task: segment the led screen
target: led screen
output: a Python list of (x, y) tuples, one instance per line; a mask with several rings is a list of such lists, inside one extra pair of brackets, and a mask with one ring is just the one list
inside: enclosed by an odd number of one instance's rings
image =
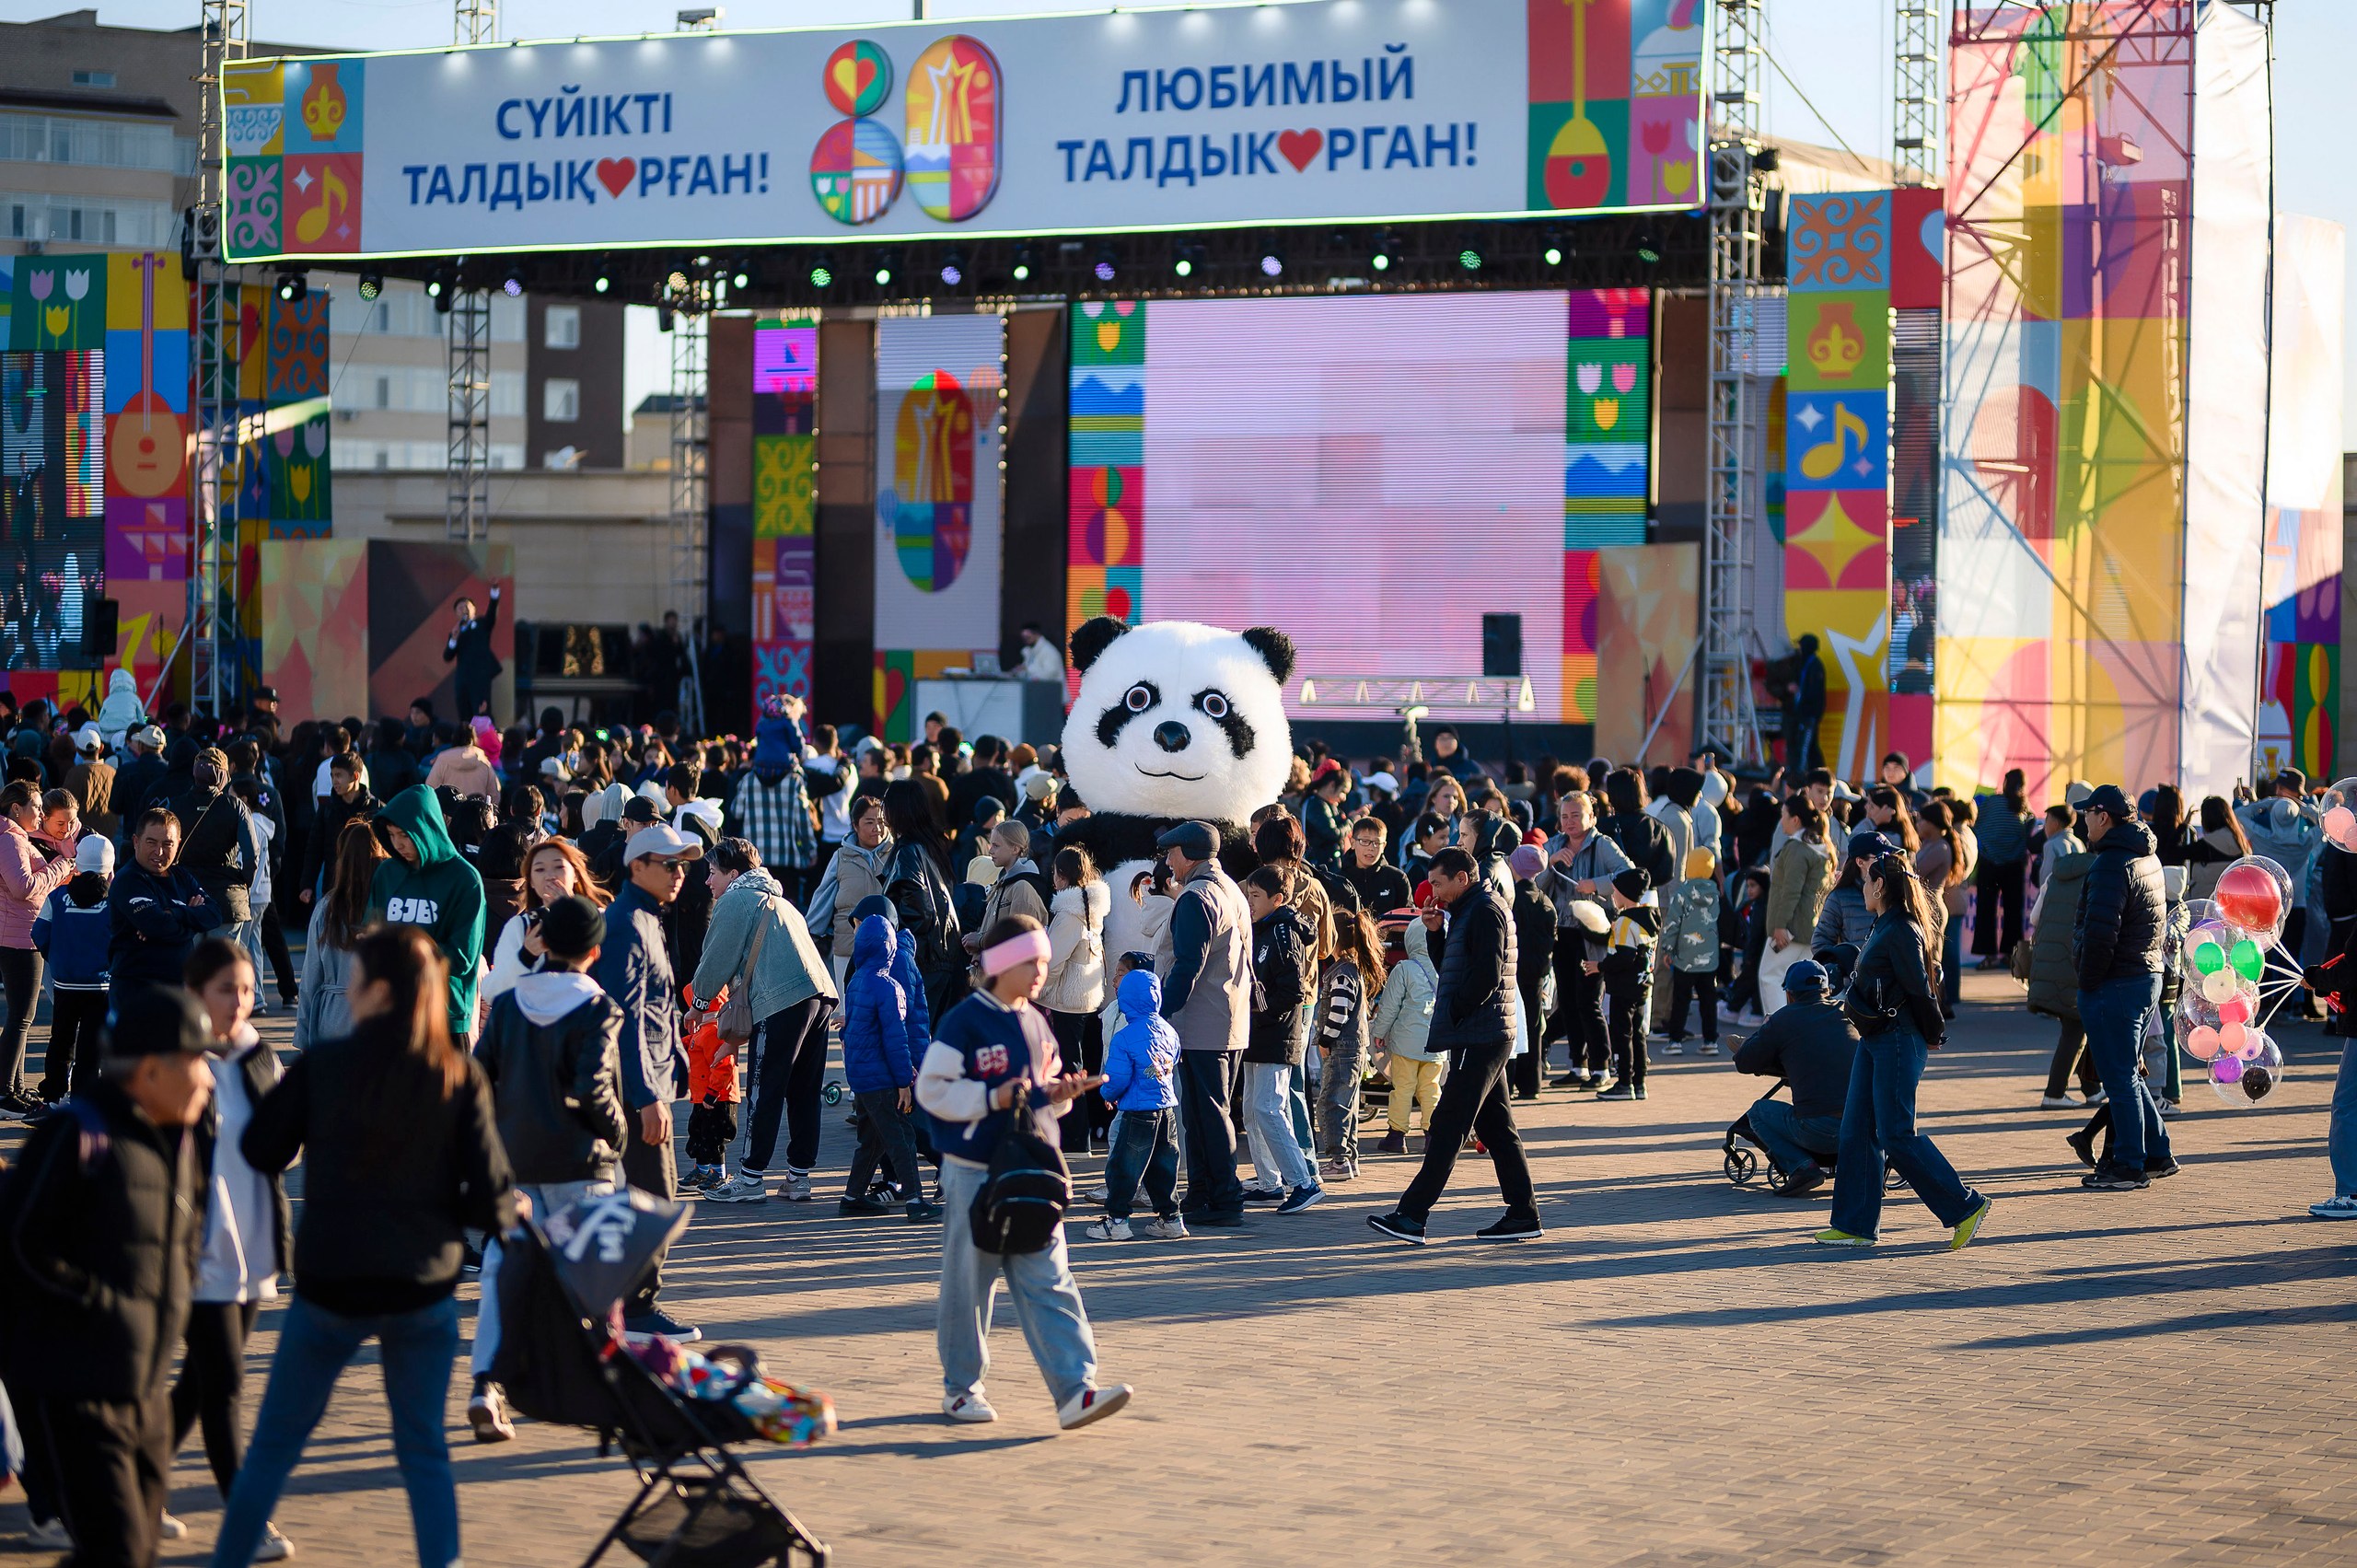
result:
[[(1428, 680), (1435, 715), (1495, 716), (1446, 686), (1481, 673), (1483, 614), (1517, 613), (1537, 721), (1591, 721), (1594, 636), (1576, 571), (1602, 508), (1623, 511), (1642, 541), (1649, 380), (1643, 295), (1610, 302), (1633, 313), (1632, 366), (1580, 378), (1599, 296), (1550, 292), (1098, 303), (1074, 308), (1071, 601), (1074, 621), (1095, 613), (1283, 628), (1297, 643), (1302, 675), (1329, 689), (1363, 678)], [(1610, 443), (1589, 441), (1596, 397), (1619, 401)], [(1298, 677), (1287, 695), (1299, 714)]]

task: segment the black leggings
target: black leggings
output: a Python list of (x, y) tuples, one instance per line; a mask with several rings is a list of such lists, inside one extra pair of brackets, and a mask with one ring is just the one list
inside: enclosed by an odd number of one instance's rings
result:
[(282, 1003), (291, 1005), (297, 996), (296, 974), (276, 900), (274, 897), (264, 908), (258, 919), (260, 943), (270, 963)]
[(0, 986), (5, 986), (6, 1003), (6, 1039), (0, 1041), (0, 1052), (5, 1052), (5, 1072), (0, 1072), (0, 1089), (15, 1094), (22, 1094), (24, 1061), (30, 1026), (42, 989), (44, 963), (41, 954), (33, 948), (0, 947)]
[(1668, 1034), (1671, 1040), (1682, 1042), (1687, 1037), (1686, 1025), (1689, 999), (1698, 1003), (1702, 1038), (1706, 1042), (1716, 1043), (1718, 1037), (1716, 974), (1711, 971), (1694, 972), (1673, 970)]
[(2018, 859), (2002, 863), (1983, 859), (1975, 877), (1979, 897), (1975, 913), (1973, 950), (1981, 957), (2008, 957), (2022, 939), (2024, 923), (2026, 864)]
[(1606, 1003), (1610, 1034), (1614, 1085), (1643, 1087), (1645, 1082), (1648, 987), (1632, 982), (1625, 992), (1608, 992)]
[(204, 1450), (221, 1497), (227, 1498), (244, 1458), (239, 1405), (245, 1362), (245, 1345), (258, 1316), (258, 1303), (198, 1303), (192, 1304), (184, 1335), (185, 1353), (180, 1377), (171, 1391), (172, 1442), (175, 1451), (193, 1426), (201, 1424)]
[(58, 990), (53, 991), (52, 1029), (40, 1091), (41, 1098), (54, 1103), (76, 1089), (89, 1086), (96, 1082), (99, 1036), (109, 1006), (107, 991)]
[[(1047, 1014), (1066, 1072), (1080, 1068), (1093, 1074), (1102, 1072), (1105, 1055), (1101, 1016), (1094, 1012), (1079, 1013), (1051, 1011)], [(1114, 1108), (1099, 1094), (1091, 1091), (1082, 1097), (1081, 1104), (1059, 1121), (1060, 1144), (1063, 1152), (1086, 1152), (1093, 1135), (1112, 1123)]]

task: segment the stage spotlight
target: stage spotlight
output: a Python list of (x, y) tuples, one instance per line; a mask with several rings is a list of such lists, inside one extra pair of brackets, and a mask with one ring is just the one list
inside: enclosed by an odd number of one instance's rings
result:
[(896, 274), (895, 258), (888, 252), (878, 257), (873, 273), (873, 281), (878, 288), (888, 288), (892, 284)]
[(1100, 247), (1093, 267), (1094, 275), (1099, 283), (1109, 284), (1115, 280), (1118, 269), (1118, 255), (1113, 246), (1109, 243)]
[(750, 263), (740, 260), (733, 269), (729, 277), (729, 283), (732, 289), (741, 292), (750, 287), (753, 274)]
[(1478, 250), (1469, 247), (1460, 250), (1457, 258), (1460, 267), (1467, 272), (1471, 273), (1480, 271), (1483, 264), (1483, 257)]
[(599, 295), (608, 294), (611, 285), (611, 280), (609, 273), (601, 269), (594, 277), (592, 285), (594, 292)]
[(1557, 267), (1562, 264), (1568, 253), (1568, 246), (1561, 235), (1550, 231), (1544, 236), (1543, 260), (1549, 267)]
[(1016, 248), (1011, 275), (1016, 282), (1022, 283), (1030, 280), (1035, 263), (1035, 250), (1030, 244), (1023, 244)]
[(1387, 272), (1393, 263), (1395, 245), (1391, 238), (1387, 235), (1378, 238), (1370, 258), (1370, 268), (1377, 273)]
[(379, 298), (383, 291), (383, 278), (380, 273), (365, 272), (359, 275), (357, 286), (358, 296), (364, 301), (372, 302)]
[(1639, 232), (1634, 242), (1638, 258), (1647, 266), (1655, 266), (1662, 261), (1657, 240), (1650, 229)]
[(810, 287), (822, 290), (831, 285), (834, 281), (834, 275), (829, 256), (822, 255), (813, 260), (810, 264), (807, 275)]
[(1259, 259), (1259, 269), (1265, 278), (1274, 279), (1280, 277), (1284, 271), (1284, 262), (1281, 252), (1274, 247), (1265, 248)]
[(1197, 268), (1196, 247), (1182, 243), (1174, 247), (1172, 263), (1173, 274), (1182, 280), (1191, 278)]
[(277, 274), (275, 285), (277, 298), (289, 303), (302, 301), (308, 296), (308, 282), (305, 274), (296, 271), (285, 271)]
[(951, 250), (945, 258), (939, 274), (943, 285), (955, 289), (963, 283), (965, 276), (965, 260), (960, 250)]
[(501, 291), (509, 297), (520, 297), (525, 291), (524, 271), (519, 264), (507, 268), (501, 277)]

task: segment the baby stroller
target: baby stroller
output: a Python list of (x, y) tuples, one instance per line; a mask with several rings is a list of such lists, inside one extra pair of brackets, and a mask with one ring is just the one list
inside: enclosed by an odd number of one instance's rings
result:
[[(1728, 1181), (1740, 1188), (1759, 1180), (1767, 1191), (1778, 1197), (1791, 1196), (1793, 1175), (1772, 1157), (1751, 1127), (1747, 1110), (1728, 1127), (1723, 1140), (1723, 1170)], [(1886, 1190), (1900, 1186), (1904, 1181), (1886, 1158), (1884, 1171)], [(1820, 1163), (1829, 1171), (1835, 1164), (1829, 1156)], [(1781, 1078), (1771, 1094), (1786, 1086)]]
[[(617, 1304), (686, 1221), (686, 1207), (627, 1190), (579, 1203), (502, 1238), (499, 1286), (500, 1341), (493, 1370), (514, 1409), (536, 1420), (594, 1430), (602, 1454), (618, 1446), (638, 1476), (639, 1491), (581, 1565), (591, 1568), (618, 1542), (655, 1568), (826, 1568), (830, 1551), (752, 1480), (728, 1446), (770, 1437), (731, 1398), (686, 1398), (635, 1357), (623, 1341)], [(718, 1346), (706, 1354), (711, 1380), (738, 1390), (761, 1382), (758, 1353), (746, 1346)]]

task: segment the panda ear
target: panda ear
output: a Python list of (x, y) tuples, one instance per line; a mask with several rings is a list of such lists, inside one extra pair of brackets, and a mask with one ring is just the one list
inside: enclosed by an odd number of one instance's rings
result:
[(1280, 688), (1288, 681), (1295, 666), (1295, 650), (1289, 637), (1282, 632), (1269, 627), (1253, 627), (1241, 633), (1242, 639), (1260, 655)]
[(1072, 633), (1067, 646), (1074, 670), (1084, 674), (1113, 642), (1131, 629), (1123, 621), (1101, 615), (1091, 619)]

